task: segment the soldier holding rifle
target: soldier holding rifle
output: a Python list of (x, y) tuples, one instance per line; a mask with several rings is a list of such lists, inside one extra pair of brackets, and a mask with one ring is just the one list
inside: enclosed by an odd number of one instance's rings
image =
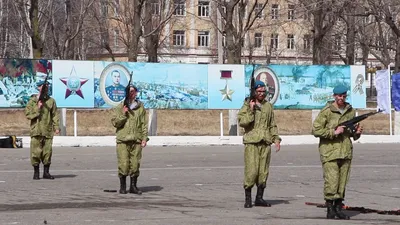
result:
[(257, 192), (255, 200), (255, 206), (259, 206), (270, 207), (271, 205), (263, 199), (264, 190), (266, 187), (266, 183), (269, 173), (269, 168), (271, 156), (271, 144), (275, 144), (277, 153), (280, 149), (280, 145), (281, 139), (278, 135), (278, 129), (275, 123), (273, 108), (272, 104), (266, 100), (266, 90), (265, 83), (259, 80), (254, 83), (253, 91), (250, 91), (251, 95), (250, 98), (246, 99), (238, 114), (239, 125), (244, 128), (243, 142), (245, 146), (244, 158), (245, 164), (244, 178), (245, 200), (244, 208), (248, 208), (252, 207), (252, 199), (251, 194), (253, 185), (257, 185)]
[(351, 163), (353, 155), (353, 147), (351, 138), (355, 140), (359, 139), (363, 129), (359, 124), (355, 124), (355, 133), (343, 126), (337, 126), (341, 123), (349, 120), (355, 118), (355, 111), (350, 104), (346, 102), (348, 88), (343, 85), (338, 85), (333, 90), (334, 101), (327, 102), (326, 106), (322, 109), (313, 123), (312, 134), (320, 139), (319, 145), (320, 159), (322, 163), (324, 182), (324, 198), (327, 208), (327, 219), (333, 219), (336, 217), (340, 219), (349, 219), (349, 217), (342, 212), (342, 207), (345, 195), (345, 189), (349, 179)]
[(142, 150), (147, 144), (148, 139), (147, 122), (146, 112), (143, 103), (136, 99), (136, 97), (138, 90), (134, 85), (129, 84), (127, 88), (127, 94), (126, 101), (121, 102), (118, 106), (114, 108), (111, 121), (116, 130), (117, 154), (118, 162), (118, 174), (120, 181), (120, 188), (119, 193), (123, 194), (127, 194), (126, 185), (126, 177), (130, 175), (130, 184), (129, 193), (138, 194), (143, 194), (137, 187), (137, 180), (140, 173), (140, 164), (142, 156)]
[(37, 83), (39, 90), (39, 95), (32, 95), (25, 109), (26, 118), (30, 120), (30, 134), (31, 138), (30, 147), (31, 163), (34, 168), (34, 173), (33, 180), (39, 180), (39, 164), (42, 162), (44, 166), (43, 179), (55, 179), (49, 172), (52, 156), (52, 149), (54, 131), (58, 135), (60, 131), (59, 126), (59, 114), (57, 108), (56, 101), (52, 98), (48, 96), (48, 85), (47, 79)]

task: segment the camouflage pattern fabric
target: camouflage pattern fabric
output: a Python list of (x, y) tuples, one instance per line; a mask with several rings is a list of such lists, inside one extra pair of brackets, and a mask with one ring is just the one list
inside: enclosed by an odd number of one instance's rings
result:
[(26, 118), (30, 120), (30, 133), (31, 139), (30, 148), (31, 162), (32, 166), (39, 165), (41, 161), (44, 165), (50, 165), (51, 163), (53, 138), (55, 130), (59, 130), (59, 115), (56, 103), (54, 99), (46, 95), (41, 109), (37, 107), (38, 99), (36, 95), (33, 95), (28, 102), (25, 111)]
[(123, 113), (123, 102), (113, 109), (111, 121), (116, 130), (117, 153), (118, 163), (118, 176), (139, 176), (140, 163), (142, 156), (142, 151), (141, 142), (145, 140), (146, 141), (148, 140), (147, 119), (146, 112), (144, 108), (143, 103), (137, 100), (138, 103), (136, 108), (130, 109), (127, 113)]
[(313, 123), (312, 134), (316, 137), (320, 138), (319, 146), (320, 158), (322, 163), (333, 160), (338, 159), (352, 159), (353, 147), (351, 139), (352, 136), (355, 141), (361, 136), (359, 135), (352, 135), (347, 129), (344, 133), (337, 135), (334, 134), (336, 128), (338, 124), (351, 119), (355, 117), (355, 110), (347, 102), (342, 115), (336, 107), (332, 105), (334, 102), (329, 102), (320, 112)]
[(271, 156), (271, 146), (261, 143), (257, 144), (245, 144), (244, 160), (245, 166), (244, 189), (251, 188), (255, 185), (265, 188), (269, 173), (269, 168)]
[(120, 143), (130, 141), (140, 142), (148, 139), (147, 120), (146, 112), (142, 103), (139, 100), (137, 107), (133, 109), (128, 111), (127, 114), (123, 113), (123, 102), (121, 103), (113, 109), (111, 121), (113, 126), (116, 128), (116, 137), (117, 143)]
[(118, 175), (119, 177), (124, 176), (137, 176), (137, 178), (140, 174), (140, 164), (142, 156), (142, 149), (141, 144), (133, 142), (127, 142), (125, 143), (118, 143), (117, 146), (118, 169)]
[(255, 184), (265, 187), (269, 172), (271, 149), (270, 144), (282, 141), (278, 134), (278, 129), (274, 118), (273, 105), (264, 100), (253, 112), (250, 108), (249, 101), (245, 101), (238, 114), (239, 127), (240, 126), (244, 128), (243, 143), (245, 146), (244, 160), (245, 166), (244, 177), (244, 188), (246, 189), (251, 187)]
[(334, 160), (323, 163), (324, 190), (324, 199), (327, 200), (344, 199), (345, 189), (349, 179), (351, 160), (340, 159)]
[(56, 103), (54, 99), (50, 97), (46, 96), (43, 104), (40, 110), (37, 105), (38, 99), (36, 95), (33, 95), (28, 102), (27, 107), (26, 105), (25, 112), (26, 118), (30, 120), (30, 137), (37, 136), (43, 136), (47, 138), (53, 138), (55, 130), (59, 130), (59, 115)]
[(51, 164), (52, 152), (52, 145), (53, 139), (51, 138), (47, 138), (43, 136), (33, 136), (32, 138), (31, 136), (30, 148), (30, 152), (31, 158), (30, 156), (32, 166), (36, 166), (40, 164), (42, 162), (44, 166), (45, 165), (49, 165)]
[(333, 105), (333, 101), (330, 101), (320, 112), (313, 123), (312, 134), (320, 139), (319, 146), (320, 160), (323, 166), (324, 188), (324, 196), (325, 200), (332, 200), (344, 198), (344, 193), (349, 177), (351, 162), (353, 155), (353, 146), (351, 138), (356, 141), (361, 136), (356, 134), (353, 135), (349, 130), (345, 130), (343, 134), (335, 135), (335, 130), (338, 124), (351, 119), (355, 117), (355, 111), (350, 104), (347, 103), (342, 113)]

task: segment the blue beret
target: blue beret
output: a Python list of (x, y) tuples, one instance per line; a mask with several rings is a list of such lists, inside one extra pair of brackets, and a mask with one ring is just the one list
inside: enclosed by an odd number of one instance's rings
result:
[[(43, 85), (45, 82), (46, 81), (42, 80), (38, 82), (37, 81), (36, 86), (38, 86), (38, 87)], [(46, 84), (49, 84), (47, 81)]]
[(333, 93), (336, 94), (343, 94), (347, 93), (348, 89), (346, 86), (342, 85), (340, 85), (336, 86), (333, 90)]
[(259, 80), (258, 79), (255, 83), (255, 89), (256, 89), (260, 87), (265, 87), (265, 83)]

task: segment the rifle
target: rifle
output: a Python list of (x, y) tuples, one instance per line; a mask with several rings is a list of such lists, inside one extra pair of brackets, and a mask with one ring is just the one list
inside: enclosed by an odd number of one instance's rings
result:
[(44, 91), (48, 91), (47, 88), (47, 83), (48, 77), (49, 75), (47, 70), (47, 74), (46, 77), (44, 81), (44, 83), (41, 90), (39, 97), (39, 102), (40, 100), (43, 104), (45, 94), (48, 94)]
[(133, 72), (130, 73), (130, 78), (128, 84), (125, 89), (125, 95), (124, 106), (129, 107), (129, 103), (130, 87), (132, 79), (132, 76)]
[(368, 113), (355, 117), (354, 118), (347, 121), (343, 122), (338, 125), (338, 127), (340, 126), (344, 126), (349, 129), (350, 129), (351, 133), (355, 133), (356, 131), (355, 125), (361, 121), (369, 117), (370, 116), (374, 115), (383, 111), (380, 109), (376, 112), (372, 112)]
[(254, 74), (255, 70), (255, 66), (253, 63), (253, 68), (251, 78), (250, 76), (249, 92), (249, 97), (246, 98), (246, 102), (248, 99), (249, 101), (254, 100), (255, 100), (255, 81)]
[[(388, 215), (400, 215), (400, 210), (381, 210), (373, 209), (362, 207), (355, 207), (347, 206), (343, 204), (342, 206), (342, 210), (343, 209), (351, 211), (358, 211), (358, 212), (366, 214), (367, 213), (374, 213)], [(319, 208), (325, 208), (327, 207), (325, 203), (319, 203), (305, 202), (306, 205), (310, 205), (315, 206)]]

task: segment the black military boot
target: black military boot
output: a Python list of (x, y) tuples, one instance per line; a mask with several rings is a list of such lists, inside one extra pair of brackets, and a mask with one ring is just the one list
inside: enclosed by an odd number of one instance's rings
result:
[(245, 188), (245, 201), (244, 208), (251, 208), (252, 206), (251, 188), (247, 188), (246, 190)]
[(336, 213), (335, 206), (334, 208), (333, 200), (326, 200), (327, 212), (327, 219), (335, 219)]
[(142, 193), (142, 191), (137, 188), (137, 181), (138, 177), (136, 176), (131, 176), (130, 181), (130, 186), (129, 193), (131, 193), (141, 195)]
[(40, 179), (39, 176), (40, 172), (39, 169), (39, 165), (35, 166), (34, 167), (34, 172), (33, 179), (35, 180), (39, 180)]
[(335, 206), (336, 216), (340, 219), (349, 220), (350, 218), (349, 216), (345, 215), (342, 211), (343, 206), (342, 199), (336, 199), (335, 202)]
[(271, 204), (270, 204), (263, 199), (264, 189), (263, 187), (258, 187), (257, 190), (257, 194), (255, 200), (255, 206), (271, 207)]
[(120, 188), (119, 193), (122, 194), (127, 194), (126, 187), (126, 176), (121, 176), (119, 177), (120, 181)]
[(49, 172), (50, 165), (44, 165), (43, 179), (54, 179), (54, 178)]

